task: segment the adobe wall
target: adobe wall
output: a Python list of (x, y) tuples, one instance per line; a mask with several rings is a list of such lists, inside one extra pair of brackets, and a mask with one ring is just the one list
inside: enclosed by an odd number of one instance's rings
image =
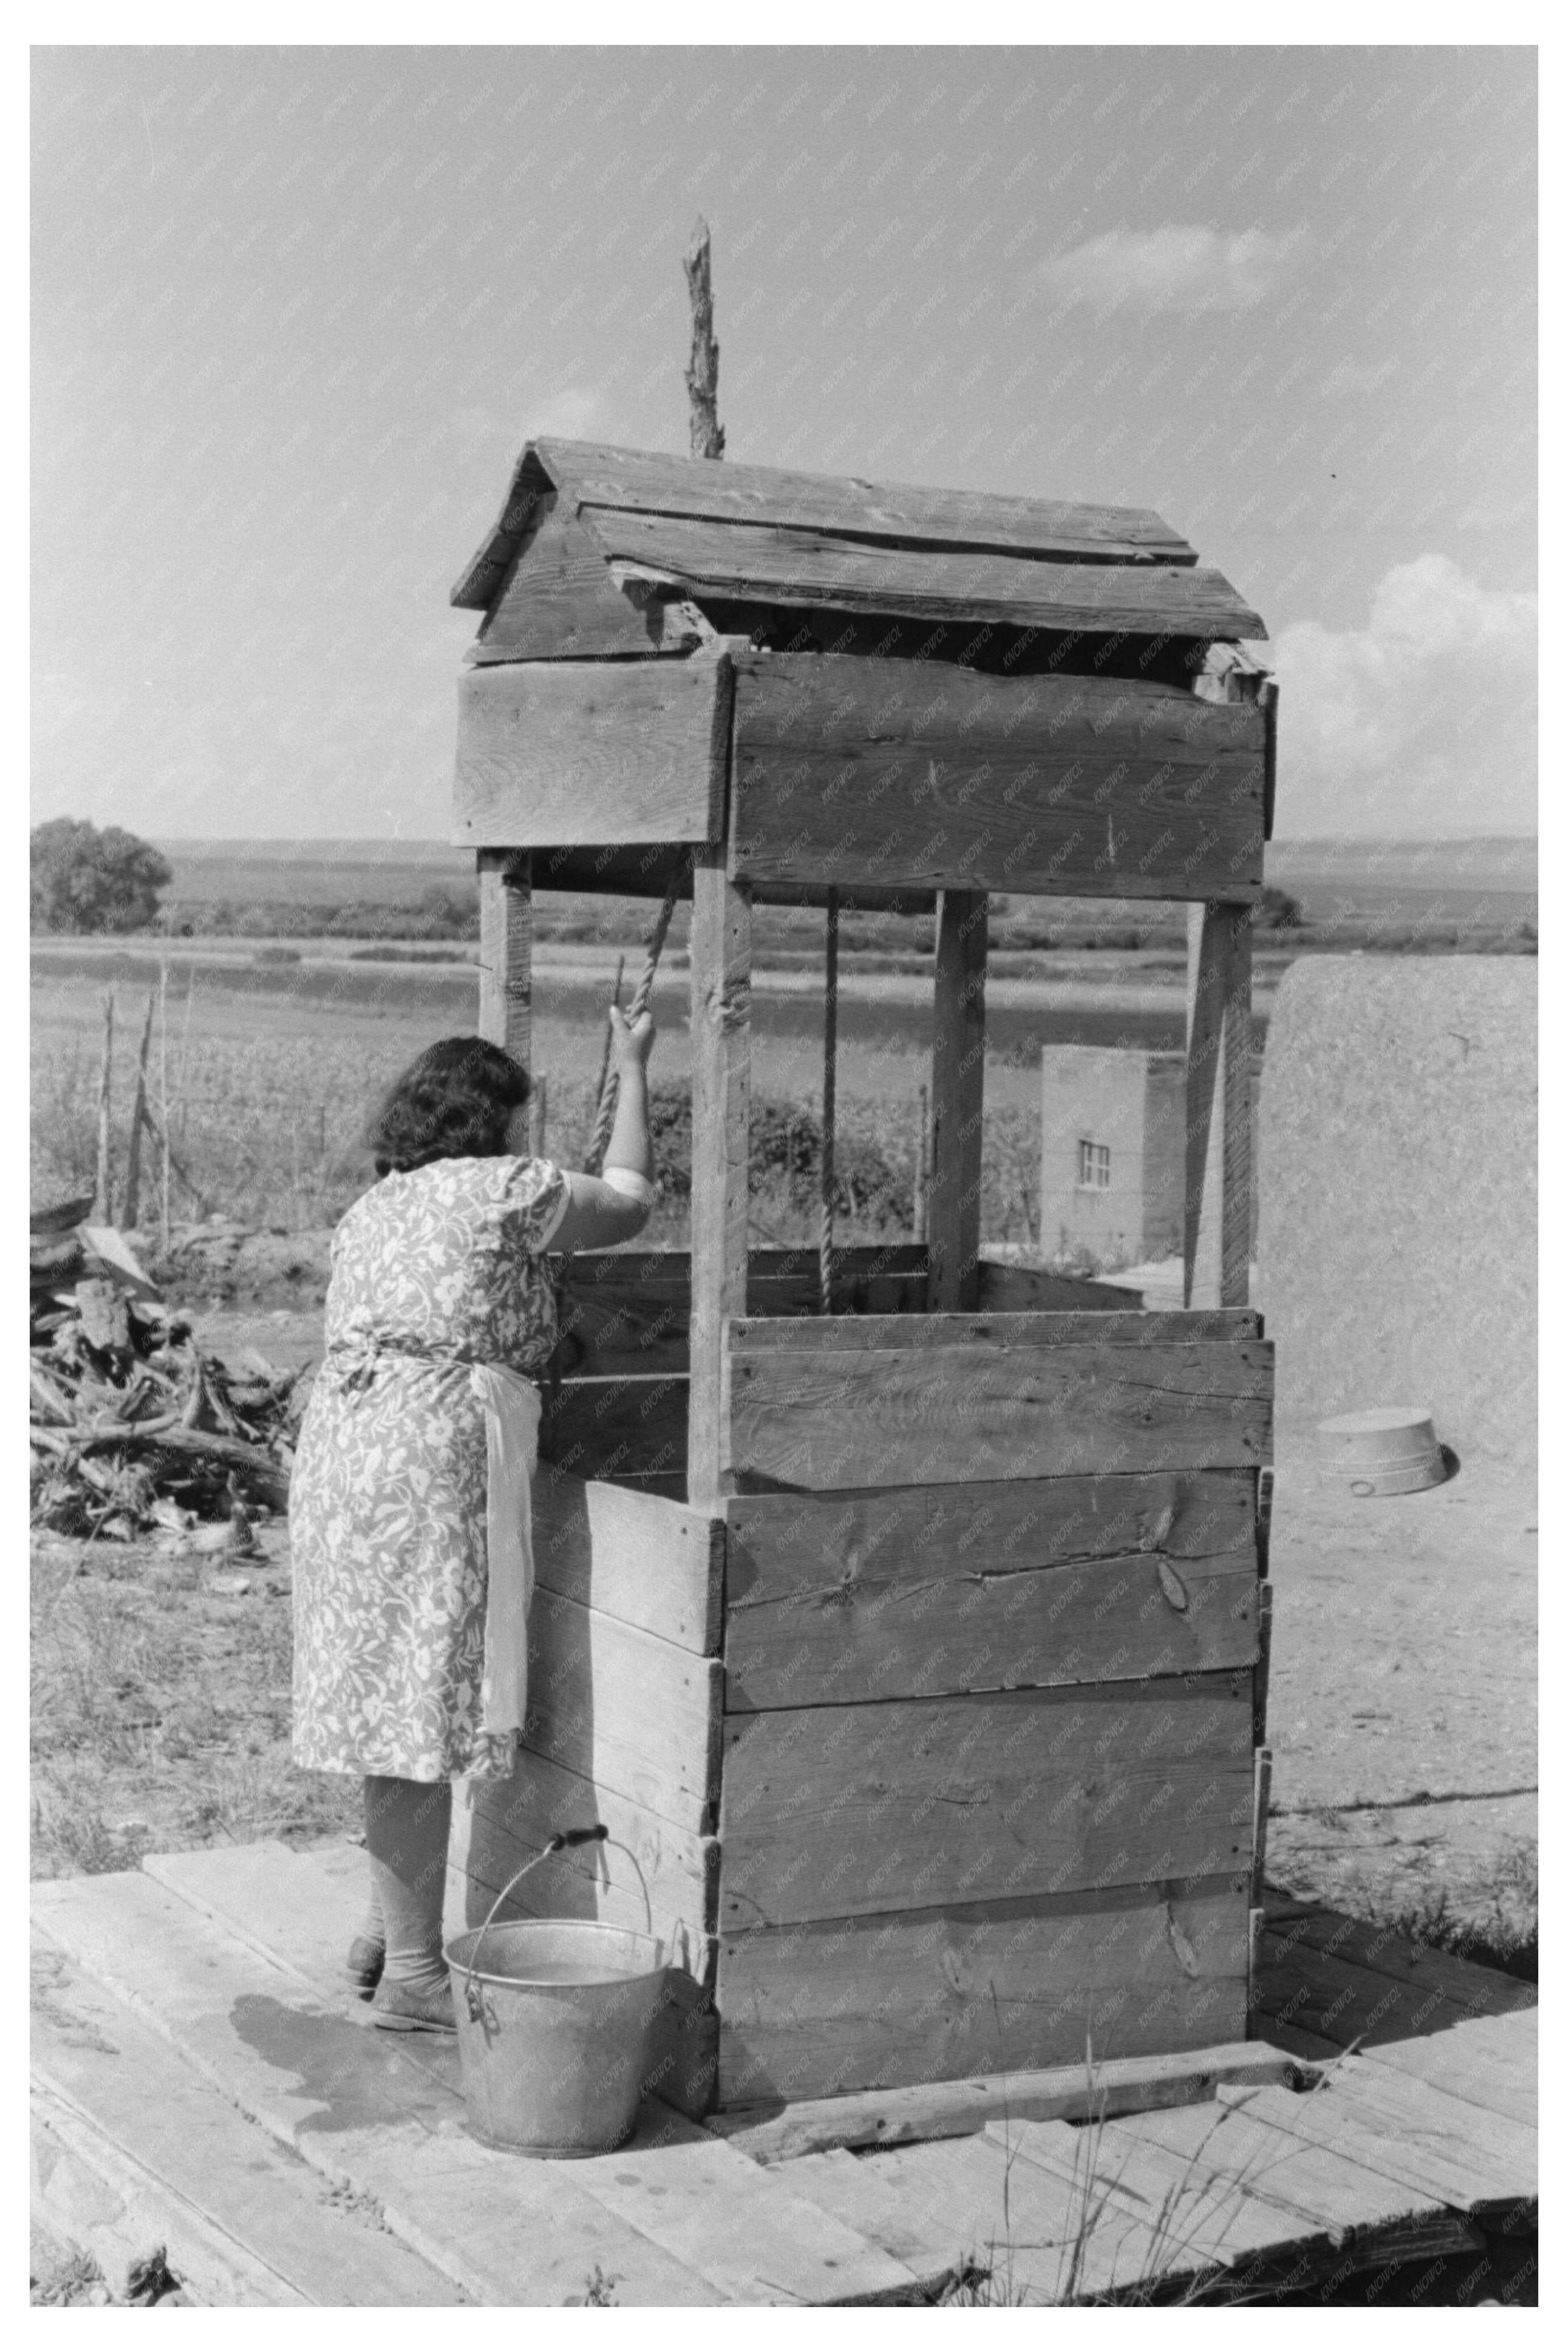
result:
[(1259, 1128), (1259, 1276), (1256, 1297), (1278, 1349), (1278, 1417), (1286, 1441), (1330, 1412), (1405, 1402), (1433, 1411), (1440, 1438), (1458, 1452), (1527, 1460), (1534, 1454), (1536, 1402), (1536, 964), (1533, 959), (1452, 957), (1439, 961), (1350, 956), (1302, 959), (1290, 967), (1275, 1001), (1263, 1066)]

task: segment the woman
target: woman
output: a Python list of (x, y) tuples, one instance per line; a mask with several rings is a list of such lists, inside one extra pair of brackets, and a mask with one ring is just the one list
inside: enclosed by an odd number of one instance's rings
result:
[(369, 1132), (379, 1181), (351, 1207), (334, 1234), (324, 1358), (300, 1430), (289, 1507), (295, 1594), (294, 1755), (303, 1768), (363, 1775), (372, 1892), (368, 1916), (349, 1954), (350, 1979), (373, 1996), (373, 2021), (393, 2030), (456, 2031), (441, 1940), (452, 1780), (508, 1774), (525, 1709), (527, 1609), (532, 1583), (527, 1482), (536, 1456), (540, 1375), (555, 1342), (555, 1301), (543, 1254), (624, 1244), (642, 1228), (653, 1201), (646, 1070), (655, 1029), (646, 1013), (633, 1026), (611, 1013), (620, 1093), (602, 1179), (527, 1157), (528, 1073), (500, 1048), (473, 1036), (443, 1040), (423, 1054), (393, 1087)]

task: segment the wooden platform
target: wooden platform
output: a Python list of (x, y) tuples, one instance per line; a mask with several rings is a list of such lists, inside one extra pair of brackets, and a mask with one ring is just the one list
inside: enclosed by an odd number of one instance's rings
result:
[(1268, 1914), (1261, 1983), (1264, 2040), (1219, 2052), (1075, 2071), (824, 2101), (727, 2119), (722, 2137), (648, 2099), (633, 2142), (613, 2156), (565, 2166), (502, 2156), (468, 2137), (452, 2044), (369, 2032), (336, 1977), (358, 1911), (364, 1857), (345, 1844), (300, 1853), (268, 1843), (150, 1859), (142, 1872), (34, 1886), (34, 2215), (54, 2236), (91, 2249), (110, 2279), (160, 2242), (192, 2299), (223, 2305), (563, 2305), (593, 2299), (656, 2305), (928, 2302), (984, 2273), (982, 2300), (1254, 2298), (1406, 2262), (1488, 2257), (1536, 2230), (1534, 1989), (1276, 1897)]

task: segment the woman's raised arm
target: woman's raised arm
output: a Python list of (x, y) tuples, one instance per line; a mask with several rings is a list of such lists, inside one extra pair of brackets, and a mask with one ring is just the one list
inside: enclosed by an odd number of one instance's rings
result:
[(656, 1033), (651, 1014), (645, 1013), (631, 1025), (617, 1006), (610, 1013), (618, 1089), (615, 1118), (601, 1178), (569, 1170), (570, 1204), (550, 1246), (563, 1253), (614, 1246), (632, 1240), (645, 1226), (653, 1202), (651, 1136), (649, 1132), (647, 1066)]

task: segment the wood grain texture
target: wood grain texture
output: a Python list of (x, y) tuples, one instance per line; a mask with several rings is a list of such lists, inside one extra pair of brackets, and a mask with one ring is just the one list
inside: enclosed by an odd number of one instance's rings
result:
[(751, 908), (747, 889), (729, 879), (717, 855), (695, 865), (689, 952), (692, 1057), (691, 1307), (689, 1332), (691, 1382), (687, 1488), (693, 1502), (705, 1503), (723, 1492), (729, 1483), (723, 1454), (728, 1367), (724, 1341), (725, 1318), (744, 1316), (747, 1303), (751, 1056)]
[(1054, 1685), (1245, 1665), (1257, 1653), (1253, 1473), (1234, 1471), (1142, 1477), (1083, 1477), (809, 1495), (737, 1496), (726, 1501), (726, 1706), (730, 1712), (1037, 1684)]
[(1252, 1309), (1126, 1312), (1118, 1293), (1118, 1307), (1106, 1310), (982, 1308), (972, 1313), (931, 1314), (865, 1312), (831, 1318), (791, 1317), (787, 1307), (763, 1320), (750, 1316), (731, 1323), (731, 1346), (746, 1351), (807, 1350), (828, 1354), (985, 1345), (1003, 1348), (1092, 1343), (1110, 1349), (1161, 1348), (1194, 1342), (1257, 1342), (1262, 1338), (1262, 1316)]
[(608, 1483), (583, 1480), (551, 1465), (541, 1464), (532, 1484), (532, 1545), (537, 1585), (700, 1654), (713, 1654), (721, 1639), (725, 1534), (722, 1520)]
[(1029, 1311), (1127, 1311), (1131, 1294), (1115, 1285), (1054, 1274), (1042, 1268), (1009, 1265), (982, 1257), (979, 1268), (978, 1312)]
[(527, 1067), (531, 1064), (531, 951), (532, 919), (530, 862), (525, 853), (486, 847), (478, 856), (480, 930), (479, 1034), (504, 1048)]
[(725, 1931), (962, 1902), (1246, 1872), (1250, 1854), (1253, 1782), (1249, 1690), (1246, 1676), (1222, 1674), (1183, 1680), (984, 1693), (950, 1698), (799, 1708), (726, 1717), (723, 1728), (721, 1921)]
[[(687, 1251), (619, 1251), (578, 1255), (563, 1271), (559, 1292), (559, 1343), (552, 1368), (564, 1378), (682, 1372), (689, 1369), (690, 1255)], [(894, 1316), (923, 1310), (928, 1257), (922, 1244), (882, 1244), (848, 1245), (835, 1252), (837, 1294), (848, 1313)], [(752, 1248), (748, 1252), (747, 1319), (812, 1316), (817, 1278), (816, 1252), (802, 1248)]]
[(540, 1459), (585, 1480), (617, 1481), (637, 1477), (677, 1478), (686, 1463), (689, 1381), (680, 1375), (663, 1374), (650, 1377), (585, 1378), (568, 1381), (543, 1395), (540, 1439)]
[(932, 1314), (973, 1309), (977, 1306), (985, 1045), (984, 991), (989, 907), (985, 893), (944, 889), (939, 900), (936, 934), (931, 1077), (931, 1156), (926, 1228), (931, 1255), (928, 1307)]
[(595, 1784), (618, 1791), (682, 1829), (699, 1835), (710, 1832), (717, 1805), (723, 1675), (718, 1664), (562, 1597), (539, 1590), (531, 1609), (528, 1709), (522, 1742), (530, 1750)]
[(986, 1478), (1250, 1466), (1267, 1458), (1270, 1439), (1273, 1349), (1267, 1341), (1141, 1347), (964, 1345), (876, 1350), (732, 1349), (724, 1468), (738, 1481), (816, 1489), (883, 1485), (964, 1484)]
[(721, 473), (689, 460), (549, 436), (531, 445), (550, 480), (584, 506), (834, 531), (873, 540), (909, 541), (1115, 562), (1195, 562), (1193, 548), (1153, 511), (965, 492), (725, 463)]
[(810, 1593), (731, 1605), (726, 1646), (727, 1706), (731, 1712), (1156, 1677), (1251, 1665), (1257, 1648), (1257, 1582), (1249, 1557), (1184, 1560), (1178, 1570), (1158, 1552), (1134, 1553), (1087, 1566), (984, 1571), (928, 1551), (905, 1556), (900, 1573), (882, 1578), (843, 1575)]
[[(385, 2231), (374, 2233), (321, 2198), (319, 2177), (250, 2123), (215, 2086), (176, 2057), (152, 2027), (47, 1939), (34, 1935), (30, 2056), (33, 2082), (46, 2086), (52, 2122), (96, 2168), (109, 2157), (110, 2182), (140, 2227), (141, 2240), (125, 2250), (127, 2259), (141, 2259), (162, 2240), (178, 2276), (203, 2299), (250, 2305), (448, 2305), (455, 2300), (454, 2284)], [(79, 2235), (81, 2214), (58, 2213), (68, 2235)]]
[(1214, 704), (1174, 688), (1078, 677), (1004, 678), (931, 663), (824, 655), (756, 654), (736, 657), (730, 871), (753, 882), (829, 882), (1144, 898), (1257, 899), (1262, 888), (1263, 718), (1256, 705)]
[(1252, 1214), (1252, 1129), (1251, 908), (1245, 904), (1214, 902), (1190, 908), (1186, 1092), (1186, 1155), (1184, 1233), (1184, 1296), (1189, 1307), (1196, 1299), (1230, 1307), (1245, 1307), (1248, 1294)]
[(1291, 2095), (1266, 2085), (1230, 2095), (1237, 2112), (1282, 2126), (1300, 2137), (1334, 2152), (1407, 2190), (1422, 2204), (1439, 2203), (1483, 2221), (1531, 2203), (1539, 2194), (1537, 2137), (1533, 2128), (1497, 2117), (1485, 2117), (1466, 2103), (1389, 2069), (1371, 2070), (1362, 2067), (1321, 2084), (1297, 2114)]
[(1084, 2063), (954, 2082), (910, 2085), (822, 2100), (730, 2108), (713, 2118), (711, 2127), (761, 2164), (794, 2160), (816, 2150), (890, 2147), (978, 2133), (993, 2119), (1084, 2121), (1168, 2106), (1212, 2102), (1218, 2084), (1274, 2082), (1296, 2088), (1313, 2078), (1311, 2070), (1263, 2042), (1253, 2041), (1180, 2053)]
[(988, 551), (914, 548), (886, 541), (869, 546), (803, 526), (650, 515), (603, 508), (593, 510), (595, 532), (612, 554), (643, 566), (674, 594), (771, 606), (1108, 635), (1231, 640), (1267, 637), (1266, 626), (1223, 575), (1213, 568), (1161, 564), (1065, 562)]
[[(514, 845), (699, 843), (716, 838), (721, 826), (730, 686), (728, 656), (668, 662), (514, 661), (470, 669), (459, 680), (453, 839)], [(542, 868), (541, 887), (562, 887)]]
[(965, 1905), (722, 1935), (719, 1963), (720, 2105), (830, 2096), (847, 2091), (962, 2078), (983, 2073), (1082, 2063), (1088, 2036), (1097, 2059), (1167, 2053), (1243, 2037), (1246, 2002), (1246, 1895), (1229, 1881)]
[(540, 501), (533, 529), (520, 548), (467, 658), (475, 664), (543, 658), (580, 658), (692, 650), (699, 641), (695, 631), (670, 630), (668, 644), (662, 625), (613, 583), (605, 549), (571, 509), (552, 491)]

